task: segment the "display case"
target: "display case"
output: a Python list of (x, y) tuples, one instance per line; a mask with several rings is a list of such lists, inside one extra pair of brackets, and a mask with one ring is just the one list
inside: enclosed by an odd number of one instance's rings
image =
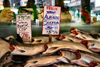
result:
[[(46, 0), (39, 1), (43, 7), (39, 6), (38, 0), (36, 0), (37, 4), (32, 5), (32, 2), (30, 6), (28, 1), (27, 4), (29, 5), (23, 6), (21, 6), (17, 8), (14, 5), (15, 3), (17, 6), (16, 1), (13, 5), (13, 7), (14, 8), (7, 8), (7, 11), (5, 7), (1, 12), (0, 17), (0, 60), (0, 67), (24, 67), (31, 67), (29, 66), (38, 67), (81, 67), (96, 67), (96, 66), (100, 67), (100, 22), (99, 13), (100, 15), (99, 7), (98, 5), (95, 6), (97, 3), (97, 0), (72, 0), (68, 1), (64, 0), (52, 0), (53, 2)], [(50, 6), (53, 5), (54, 2), (56, 7), (57, 6), (58, 6), (62, 8), (61, 10), (60, 23), (59, 35), (46, 35), (42, 34), (43, 28), (43, 14), (44, 16), (43, 6), (46, 4)], [(24, 42), (17, 33), (16, 16), (19, 14), (31, 14), (31, 18), (32, 40), (31, 42)], [(13, 14), (13, 18), (11, 20), (10, 18)], [(39, 20), (38, 24), (37, 22), (36, 24), (36, 20)], [(50, 43), (50, 36), (52, 40)], [(25, 2), (23, 1), (24, 3), (22, 4), (25, 4), (26, 0)], [(28, 7), (32, 6), (31, 7), (31, 8)], [(7, 37), (10, 36), (12, 37)]]

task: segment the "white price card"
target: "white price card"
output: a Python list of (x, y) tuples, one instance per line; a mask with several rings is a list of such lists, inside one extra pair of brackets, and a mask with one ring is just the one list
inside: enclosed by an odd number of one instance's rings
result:
[(18, 34), (22, 37), (23, 41), (31, 41), (32, 39), (31, 25), (31, 15), (29, 14), (20, 14), (16, 15), (16, 24), (17, 34)]
[(43, 19), (42, 30), (42, 34), (49, 35), (59, 35), (60, 28), (60, 24), (61, 12), (61, 7), (55, 6), (44, 6), (44, 10)]

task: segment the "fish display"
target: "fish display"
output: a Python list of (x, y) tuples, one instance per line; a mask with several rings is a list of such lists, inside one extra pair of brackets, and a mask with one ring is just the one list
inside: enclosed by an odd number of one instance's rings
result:
[(0, 67), (1, 67), (5, 64), (12, 61), (12, 56), (10, 51), (9, 51), (3, 55), (0, 59)]
[(71, 27), (70, 32), (60, 33), (60, 35), (56, 35), (52, 36), (52, 42), (49, 42), (49, 37), (46, 36), (32, 37), (32, 42), (24, 42), (21, 37), (17, 33), (17, 38), (12, 36), (6, 37), (7, 38), (0, 37), (0, 67), (100, 67), (100, 53), (99, 55), (100, 49), (100, 35), (98, 34), (94, 34), (80, 30), (81, 29), (72, 28)]
[(76, 31), (71, 32), (75, 35), (75, 37), (79, 38), (83, 40), (91, 40), (100, 41), (100, 36), (99, 35), (95, 35), (94, 33), (94, 35), (90, 34), (81, 33)]
[(91, 49), (89, 50), (96, 52), (100, 52), (100, 42), (92, 40), (83, 40), (81, 43), (87, 47), (87, 49)]
[(93, 56), (95, 55), (87, 52), (81, 51), (79, 51), (81, 55), (81, 58), (73, 60), (70, 61), (73, 63), (75, 63), (82, 66), (88, 67), (89, 65), (89, 63), (94, 62), (100, 62), (100, 56), (98, 55)]
[(0, 59), (6, 52), (11, 51), (9, 48), (10, 44), (7, 42), (1, 39), (0, 42)]
[(41, 44), (28, 44), (24, 45), (26, 44), (16, 46), (12, 46), (15, 48), (12, 52), (11, 54), (14, 55), (21, 55), (32, 56), (42, 52), (45, 51), (44, 44), (45, 43)]
[(75, 37), (85, 40), (95, 40), (93, 37), (88, 34), (81, 33), (76, 31), (71, 32), (76, 35), (75, 36)]
[[(65, 40), (65, 41), (71, 41), (71, 42), (81, 42), (83, 40), (73, 36), (69, 36), (67, 35), (67, 36), (63, 36), (63, 37), (65, 37), (65, 38), (61, 38), (62, 40)], [(61, 37), (62, 37), (62, 36)]]
[[(33, 37), (32, 40), (32, 44), (44, 43), (48, 43), (49, 41), (48, 37), (49, 38), (50, 37), (43, 36), (39, 36), (41, 37)], [(56, 41), (58, 40), (54, 37), (52, 37), (52, 41)]]
[(89, 33), (79, 29), (73, 28), (71, 28), (70, 31), (71, 32), (75, 31), (79, 33), (87, 34), (91, 34)]
[(74, 52), (76, 52), (76, 50), (81, 50), (92, 53), (92, 52), (85, 47), (85, 46), (80, 43), (67, 41), (55, 41), (57, 42), (52, 42), (45, 45), (49, 48), (44, 52), (43, 53), (44, 55), (48, 55), (49, 54), (50, 55), (57, 51), (62, 49)]
[[(55, 63), (57, 63), (63, 60), (61, 59), (63, 58), (59, 58), (62, 56), (41, 56), (43, 57), (34, 58), (27, 61), (25, 66), (23, 67), (31, 67), (29, 66), (34, 67), (41, 66), (45, 66)], [(66, 63), (68, 63), (68, 62), (65, 58)]]
[(71, 61), (72, 60), (77, 58), (78, 59), (77, 55), (76, 54), (76, 53), (64, 50), (61, 50), (62, 57), (64, 57)]

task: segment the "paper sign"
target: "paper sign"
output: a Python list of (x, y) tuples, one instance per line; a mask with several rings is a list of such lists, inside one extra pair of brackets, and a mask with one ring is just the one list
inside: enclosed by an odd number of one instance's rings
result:
[(36, 25), (39, 25), (39, 21), (40, 20), (36, 19)]
[(51, 6), (44, 6), (44, 10), (43, 21), (42, 30), (42, 34), (53, 35), (59, 35), (60, 25), (60, 21), (61, 11), (61, 7)]
[(29, 14), (18, 14), (20, 15), (16, 15), (16, 22), (17, 34), (20, 34), (21, 38), (22, 36), (23, 41), (31, 41), (32, 39), (31, 26), (31, 15)]

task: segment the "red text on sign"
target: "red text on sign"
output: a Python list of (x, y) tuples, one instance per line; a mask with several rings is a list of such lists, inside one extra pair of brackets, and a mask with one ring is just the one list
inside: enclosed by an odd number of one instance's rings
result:
[(49, 6), (47, 6), (47, 9), (52, 10), (57, 10), (57, 8)]

